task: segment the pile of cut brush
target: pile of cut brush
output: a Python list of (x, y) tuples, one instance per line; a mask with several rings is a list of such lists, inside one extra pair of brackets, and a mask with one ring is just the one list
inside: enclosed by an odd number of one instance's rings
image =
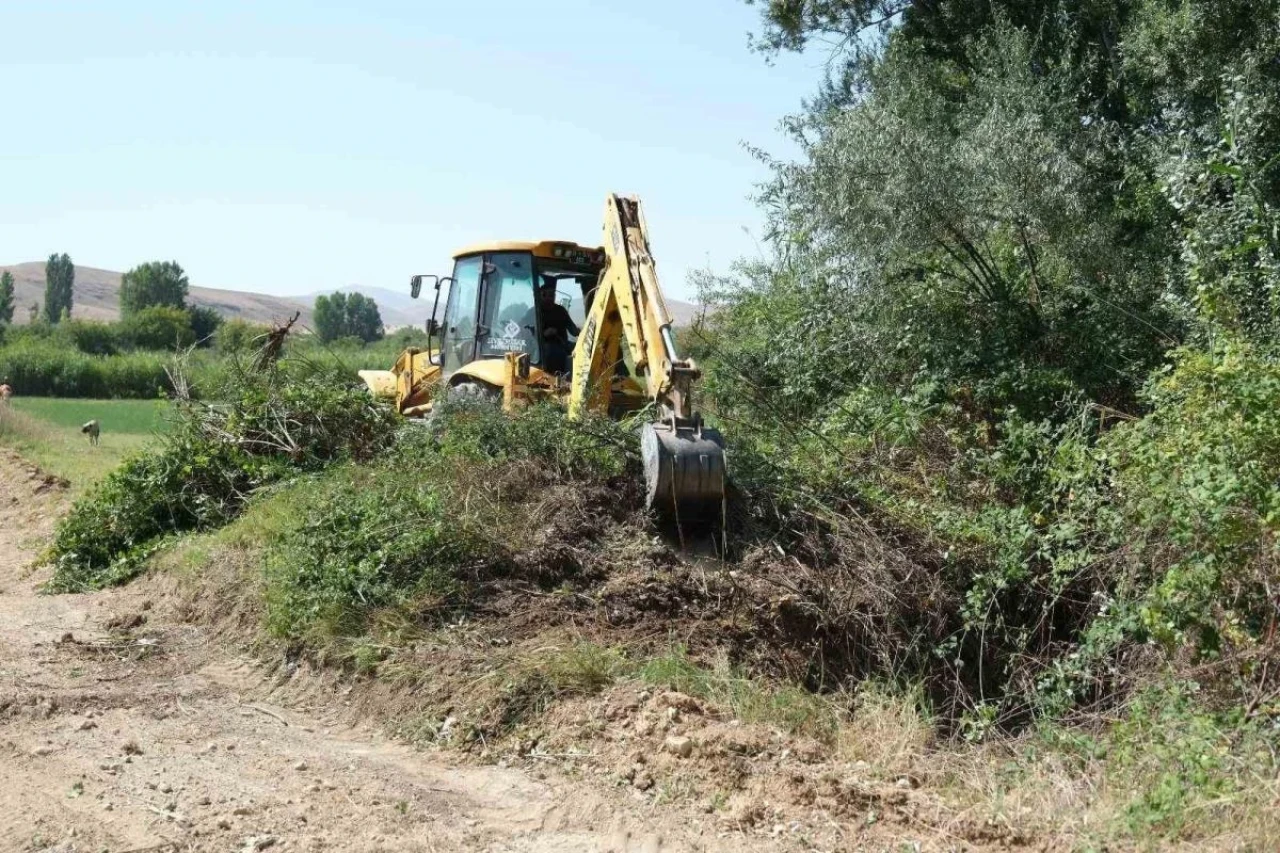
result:
[(366, 460), (392, 444), (397, 424), (392, 411), (368, 397), (358, 383), (345, 382), (306, 363), (280, 363), (263, 372), (243, 371), (208, 402), (177, 400), (170, 429), (152, 446), (131, 457), (79, 500), (58, 527), (50, 555), (56, 570), (50, 586), (56, 591), (75, 591), (106, 586), (126, 581), (142, 569), (146, 558), (171, 535), (221, 526), (238, 515), (255, 492), (264, 486), (347, 459)]

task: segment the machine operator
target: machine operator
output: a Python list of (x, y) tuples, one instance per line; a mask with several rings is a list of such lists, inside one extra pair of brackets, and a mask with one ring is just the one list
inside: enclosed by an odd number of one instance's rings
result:
[(543, 361), (544, 369), (549, 372), (563, 374), (569, 371), (572, 346), (569, 340), (570, 335), (577, 336), (580, 330), (573, 321), (567, 309), (555, 301), (557, 291), (555, 281), (544, 278), (538, 290), (538, 308), (541, 320)]

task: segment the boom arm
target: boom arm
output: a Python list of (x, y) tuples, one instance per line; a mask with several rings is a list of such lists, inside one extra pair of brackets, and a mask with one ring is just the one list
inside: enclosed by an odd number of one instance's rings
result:
[(606, 265), (575, 348), (569, 407), (570, 417), (578, 417), (586, 410), (604, 411), (609, 404), (614, 367), (625, 339), (637, 372), (644, 375), (648, 397), (656, 403), (658, 420), (643, 426), (641, 448), (646, 480), (646, 505), (667, 511), (679, 522), (715, 513), (723, 514), (726, 475), (723, 444), (718, 431), (703, 426), (701, 418), (692, 408), (691, 387), (701, 374), (693, 360), (680, 358), (675, 347), (670, 318), (658, 280), (639, 199), (611, 194), (606, 201), (604, 228)]
[(691, 385), (701, 374), (693, 360), (679, 358), (671, 329), (671, 320), (658, 279), (639, 198), (611, 194), (606, 201), (604, 224), (606, 264), (574, 354), (573, 379), (569, 408), (575, 416), (585, 409), (603, 410), (607, 405), (613, 367), (619, 358), (622, 341), (629, 347), (636, 371), (644, 376), (648, 396), (658, 404), (662, 418), (684, 423), (694, 417), (691, 405)]

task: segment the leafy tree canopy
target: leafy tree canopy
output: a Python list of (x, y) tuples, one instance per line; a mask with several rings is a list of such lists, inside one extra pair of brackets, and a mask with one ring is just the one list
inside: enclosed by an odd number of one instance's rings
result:
[(164, 262), (154, 261), (139, 265), (124, 274), (121, 283), (119, 298), (122, 316), (127, 316), (147, 308), (163, 306), (181, 309), (185, 307), (189, 286), (187, 276), (180, 265), (171, 261)]
[(170, 306), (152, 306), (133, 312), (120, 323), (122, 337), (135, 348), (153, 350), (171, 350), (191, 346), (196, 340), (192, 327), (191, 315), (185, 310)]
[(331, 295), (321, 295), (316, 298), (314, 309), (314, 322), (316, 333), (323, 341), (330, 342), (346, 337), (355, 337), (367, 343), (381, 339), (385, 332), (376, 301), (359, 293), (336, 292)]

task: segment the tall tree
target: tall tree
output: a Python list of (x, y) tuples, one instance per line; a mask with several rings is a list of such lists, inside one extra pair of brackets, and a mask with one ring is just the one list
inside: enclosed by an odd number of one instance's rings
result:
[(0, 274), (0, 324), (7, 324), (12, 322), (14, 310), (14, 280), (10, 271), (6, 270)]
[(384, 329), (377, 304), (373, 299), (354, 292), (348, 299), (347, 310), (349, 334), (356, 336), (366, 343), (381, 339), (384, 334)]
[[(981, 391), (990, 406), (1012, 401), (1038, 417), (1070, 388), (1107, 405), (1125, 408), (1168, 346), (1184, 341), (1201, 314), (1191, 307), (1213, 293), (1217, 314), (1258, 333), (1280, 327), (1280, 299), (1270, 300), (1270, 256), (1280, 258), (1280, 231), (1269, 229), (1263, 212), (1280, 208), (1280, 169), (1260, 153), (1280, 149), (1280, 0), (757, 0), (763, 23), (755, 44), (767, 54), (831, 46), (830, 74), (819, 97), (786, 121), (801, 153), (792, 162), (770, 161), (775, 175), (762, 194), (777, 255), (775, 270), (729, 298), (746, 311), (761, 293), (768, 304), (796, 304), (801, 315), (777, 331), (814, 330), (812, 371), (800, 384), (793, 364), (787, 386), (804, 385), (814, 406), (867, 377), (915, 385), (925, 375)], [(1180, 244), (1177, 236), (1194, 219), (1200, 227), (1195, 243)], [(1216, 150), (1226, 127), (1227, 149), (1201, 170), (1205, 150)], [(1258, 255), (1249, 275), (1241, 274), (1233, 258)], [(765, 310), (748, 316), (768, 322), (786, 312)], [(834, 382), (829, 365), (839, 363), (849, 371)], [(1176, 258), (1196, 261), (1190, 276)]]
[(122, 279), (119, 296), (121, 315), (127, 316), (150, 307), (185, 308), (189, 285), (188, 278), (180, 265), (173, 261), (163, 262), (154, 261), (141, 264), (126, 272)]
[(376, 301), (359, 293), (336, 292), (329, 296), (321, 295), (316, 298), (313, 319), (317, 335), (324, 341), (331, 341), (343, 337), (356, 337), (367, 343), (383, 338), (384, 329)]
[(316, 332), (322, 341), (331, 341), (343, 336), (345, 331), (346, 293), (338, 292), (331, 295), (318, 295), (314, 305), (313, 320)]
[(73, 295), (75, 271), (71, 258), (65, 253), (59, 254), (51, 254), (46, 264), (46, 283), (44, 313), (45, 319), (50, 323), (57, 323), (65, 316), (69, 317), (73, 306)]
[(209, 306), (193, 305), (188, 310), (191, 328), (199, 345), (205, 347), (213, 346), (214, 336), (224, 319), (217, 310)]

